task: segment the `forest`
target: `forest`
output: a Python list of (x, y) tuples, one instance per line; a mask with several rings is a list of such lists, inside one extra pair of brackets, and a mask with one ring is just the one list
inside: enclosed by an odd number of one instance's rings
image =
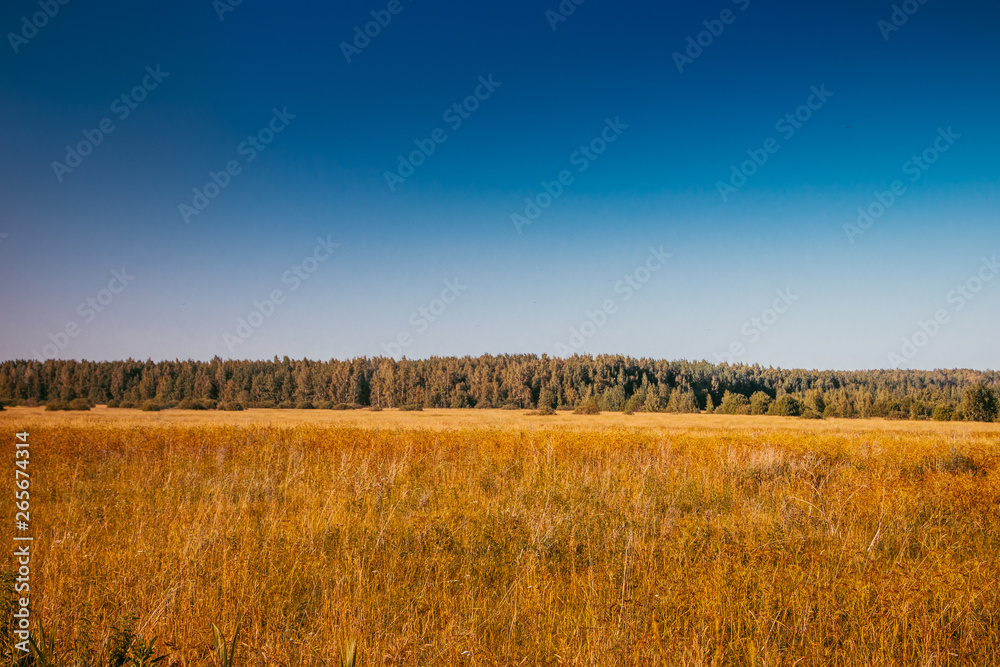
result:
[(961, 370), (889, 370), (829, 371), (773, 368), (756, 365), (711, 364), (705, 361), (669, 361), (608, 355), (557, 358), (524, 354), (396, 360), (386, 357), (322, 361), (279, 359), (257, 361), (213, 359), (209, 361), (134, 361), (17, 360), (0, 363), (0, 405), (47, 406), (52, 409), (98, 405), (149, 410), (176, 408), (201, 409), (287, 408), (460, 408), (569, 409), (588, 406), (595, 410), (634, 412), (717, 412), (737, 414), (771, 414), (817, 418), (836, 417), (994, 421), (998, 415), (1000, 372)]

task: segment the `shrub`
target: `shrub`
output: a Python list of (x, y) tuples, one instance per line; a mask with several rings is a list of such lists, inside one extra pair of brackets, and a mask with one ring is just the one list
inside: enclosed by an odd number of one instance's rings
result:
[(404, 411), (423, 411), (423, 405), (420, 403), (411, 403), (400, 406), (399, 410)]
[(700, 411), (694, 391), (689, 386), (684, 388), (676, 387), (670, 393), (665, 411), (677, 413), (698, 413)]
[(991, 422), (995, 420), (1000, 412), (1000, 400), (995, 390), (981, 383), (966, 388), (962, 401), (962, 409), (966, 419), (973, 421)]
[(345, 410), (349, 409), (349, 406), (345, 403), (339, 403), (335, 404), (331, 404), (331, 409), (338, 410)]
[(330, 401), (321, 401), (316, 404), (317, 409), (325, 410), (329, 410), (334, 408), (334, 404)]
[(726, 390), (719, 406), (716, 412), (718, 413), (738, 415), (736, 414), (748, 415), (751, 411), (751, 405), (749, 399), (744, 395)]
[(936, 421), (951, 421), (953, 412), (951, 406), (944, 404), (939, 404), (934, 409), (932, 415), (932, 419)]
[(131, 409), (136, 407), (135, 403), (131, 401), (124, 401), (120, 402), (119, 407), (125, 409)]
[(120, 407), (119, 402), (112, 399), (107, 402), (106, 407), (109, 408), (116, 408)]
[(822, 415), (811, 407), (805, 407), (800, 416), (800, 417), (804, 419), (823, 419)]
[(216, 408), (216, 402), (210, 399), (198, 399), (186, 398), (177, 403), (175, 407), (178, 409), (197, 410), (211, 410)]
[(556, 414), (556, 410), (549, 405), (542, 405), (539, 409), (525, 413), (529, 416), (547, 416)]
[(596, 400), (597, 399), (591, 398), (577, 406), (573, 411), (574, 414), (593, 415), (600, 414), (600, 410)]
[(551, 390), (547, 388), (541, 389), (537, 403), (537, 407), (539, 411), (545, 407), (554, 408), (557, 403), (557, 399)]
[(768, 413), (780, 416), (798, 416), (802, 414), (803, 408), (801, 402), (791, 395), (785, 394), (778, 398), (772, 405)]
[(772, 402), (771, 396), (762, 391), (757, 391), (752, 394), (750, 398), (750, 413), (754, 415), (766, 415)]
[(377, 405), (373, 405), (368, 407), (369, 411), (378, 412), (383, 410), (382, 406)]
[(88, 400), (83, 398), (77, 398), (70, 401), (67, 409), (77, 411), (89, 411), (92, 407)]
[(141, 404), (141, 411), (148, 411), (152, 412), (161, 411), (164, 407), (155, 401), (151, 400), (147, 400)]
[(70, 409), (66, 403), (55, 401), (46, 404), (45, 411), (64, 411)]
[(295, 404), (290, 401), (282, 401), (282, 402), (278, 404), (278, 408), (281, 409), (294, 409), (295, 405)]
[(219, 409), (226, 411), (243, 411), (245, 408), (242, 403), (234, 401), (219, 404)]
[(634, 414), (635, 411), (643, 410), (643, 404), (637, 395), (632, 395), (625, 403), (623, 409), (623, 413), (629, 415)]
[(296, 409), (303, 410), (311, 409), (315, 409), (315, 405), (310, 401), (303, 401), (296, 404)]

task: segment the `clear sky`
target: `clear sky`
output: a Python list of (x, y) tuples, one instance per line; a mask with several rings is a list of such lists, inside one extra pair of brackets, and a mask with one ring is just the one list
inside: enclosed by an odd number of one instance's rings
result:
[(9, 0), (0, 10), (0, 321), (0, 358), (173, 359), (463, 355), (489, 353), (608, 353), (813, 368), (1000, 368), (1000, 266), (1000, 135), (997, 131), (1000, 5), (972, 1), (768, 3), (759, 0), (613, 3), (601, 0), (480, 3), (417, 0), (272, 3)]

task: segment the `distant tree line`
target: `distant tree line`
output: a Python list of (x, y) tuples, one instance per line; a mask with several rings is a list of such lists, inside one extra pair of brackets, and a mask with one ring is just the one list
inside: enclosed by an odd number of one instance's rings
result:
[(634, 412), (718, 412), (730, 414), (771, 414), (810, 417), (881, 417), (899, 419), (961, 419), (992, 421), (998, 416), (1000, 373), (969, 370), (906, 371), (902, 370), (818, 371), (700, 362), (651, 360), (612, 355), (555, 358), (531, 355), (486, 355), (478, 357), (434, 357), (424, 360), (396, 360), (386, 357), (323, 361), (280, 359), (265, 361), (133, 361), (96, 362), (51, 360), (43, 362), (19, 360), (0, 363), (0, 401), (7, 405), (48, 405), (57, 410), (87, 404), (150, 409), (181, 408), (219, 409), (268, 408), (499, 408), (544, 410), (575, 409)]

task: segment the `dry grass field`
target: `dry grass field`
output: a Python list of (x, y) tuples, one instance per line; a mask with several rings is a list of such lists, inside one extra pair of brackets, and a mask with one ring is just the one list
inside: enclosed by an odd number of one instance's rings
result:
[[(230, 640), (239, 627), (233, 665), (340, 665), (344, 647), (356, 641), (359, 665), (1000, 665), (1000, 424), (865, 421), (657, 414), (535, 417), (512, 411), (333, 411), (159, 412), (96, 409), (88, 413), (49, 413), (15, 407), (0, 414), (11, 481), (16, 431), (31, 433), (32, 605), (47, 634), (37, 665), (139, 665), (151, 638), (163, 665), (220, 665), (212, 625)], [(15, 509), (9, 499), (1, 505), (4, 525), (13, 527)], [(8, 613), (0, 654), (11, 656)], [(7, 574), (16, 566), (6, 546), (0, 567)]]

